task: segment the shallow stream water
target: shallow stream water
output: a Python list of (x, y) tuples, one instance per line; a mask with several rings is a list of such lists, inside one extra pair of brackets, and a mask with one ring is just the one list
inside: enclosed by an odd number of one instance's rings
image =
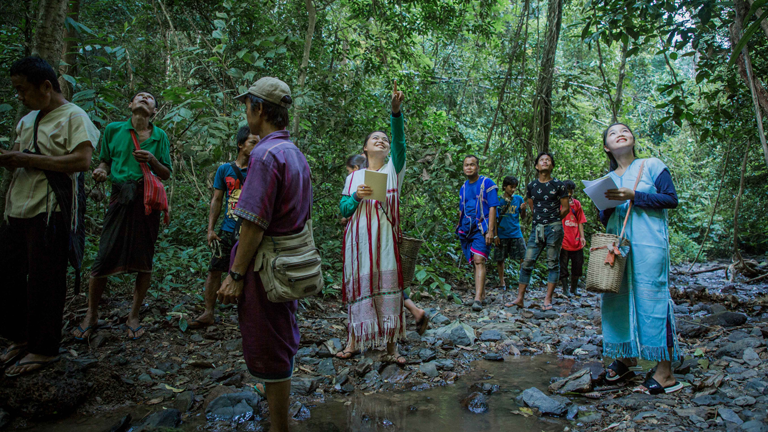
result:
[[(291, 427), (293, 432), (372, 431), (458, 431), (471, 432), (508, 430), (521, 431), (561, 431), (567, 423), (559, 419), (528, 417), (513, 413), (519, 409), (514, 399), (524, 390), (535, 386), (545, 392), (551, 378), (569, 375), (574, 365), (573, 360), (558, 360), (556, 356), (541, 355), (533, 357), (508, 357), (502, 362), (481, 361), (473, 363), (473, 371), (460, 377), (455, 384), (420, 391), (384, 392), (365, 394), (361, 392), (345, 397), (335, 395), (316, 405), (308, 405), (311, 417), (302, 421), (292, 421)], [(148, 407), (134, 407), (94, 416), (74, 416), (55, 422), (39, 424), (25, 430), (37, 432), (61, 432), (65, 431), (106, 432), (122, 417), (129, 413), (138, 420), (148, 413)], [(248, 422), (238, 425), (206, 422), (202, 413), (184, 420), (178, 431), (254, 431), (265, 430), (261, 423)], [(470, 392), (468, 387), (477, 382), (499, 385), (501, 390), (488, 397), (488, 412), (475, 415), (461, 406), (461, 402)]]

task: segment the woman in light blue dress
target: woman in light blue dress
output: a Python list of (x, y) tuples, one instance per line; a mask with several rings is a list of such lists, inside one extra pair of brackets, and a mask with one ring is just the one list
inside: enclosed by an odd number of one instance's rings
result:
[[(603, 357), (616, 359), (607, 369), (606, 379), (610, 382), (617, 382), (631, 375), (638, 358), (659, 362), (655, 374), (634, 390), (651, 394), (671, 393), (683, 389), (683, 384), (675, 380), (670, 363), (680, 358), (674, 323), (673, 303), (669, 290), (669, 275), (670, 263), (667, 209), (676, 207), (678, 202), (676, 193), (668, 167), (658, 158), (637, 159), (635, 153), (635, 137), (628, 126), (619, 123), (610, 126), (603, 134), (604, 150), (609, 160), (611, 169), (609, 174), (619, 187), (606, 192), (606, 198), (627, 202), (601, 213), (601, 219), (609, 233), (619, 235), (631, 200), (633, 204), (624, 234), (631, 244), (620, 292), (616, 294), (602, 294)], [(640, 174), (640, 178), (636, 190), (632, 189)]]

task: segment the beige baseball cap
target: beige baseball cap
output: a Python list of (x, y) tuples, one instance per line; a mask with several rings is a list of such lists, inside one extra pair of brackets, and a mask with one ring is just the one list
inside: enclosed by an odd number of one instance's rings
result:
[(243, 102), (249, 93), (264, 100), (284, 107), (288, 108), (292, 105), (291, 91), (288, 85), (281, 80), (273, 77), (263, 77), (252, 84), (246, 93), (236, 96), (236, 100)]

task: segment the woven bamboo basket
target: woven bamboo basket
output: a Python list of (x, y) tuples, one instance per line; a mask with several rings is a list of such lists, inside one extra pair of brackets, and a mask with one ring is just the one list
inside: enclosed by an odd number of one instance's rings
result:
[[(606, 234), (598, 233), (591, 236), (590, 249), (590, 253), (587, 272), (586, 285), (586, 290), (597, 293), (617, 293), (619, 292), (626, 264), (626, 257), (616, 255), (613, 267), (605, 262), (609, 251), (619, 240), (619, 236), (612, 234)], [(625, 238), (622, 242), (622, 246), (627, 246), (631, 243)]]
[(414, 277), (416, 264), (419, 250), (424, 241), (416, 238), (402, 237), (398, 243), (398, 247), (400, 254), (401, 263), (404, 286), (404, 288), (410, 285)]

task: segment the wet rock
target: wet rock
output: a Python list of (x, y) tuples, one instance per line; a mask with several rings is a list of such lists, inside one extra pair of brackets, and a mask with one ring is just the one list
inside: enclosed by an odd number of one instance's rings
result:
[(436, 364), (435, 362), (428, 362), (421, 365), (420, 366), (420, 371), (425, 374), (431, 378), (434, 378), (440, 375), (437, 369)]
[(212, 401), (206, 410), (206, 419), (213, 421), (221, 420), (241, 422), (249, 420), (253, 417), (254, 413), (258, 414), (259, 408), (260, 396), (254, 392), (246, 391), (244, 392), (224, 394)]
[(495, 384), (487, 383), (482, 383), (478, 382), (471, 385), (469, 389), (470, 392), (478, 392), (482, 393), (486, 395), (490, 395), (499, 391), (501, 386)]
[(166, 372), (162, 370), (154, 368), (150, 368), (149, 371), (149, 373), (153, 376), (158, 377), (162, 377), (166, 375)]
[(565, 413), (567, 409), (565, 403), (556, 400), (548, 396), (535, 387), (533, 387), (524, 391), (517, 399), (522, 406), (522, 402), (529, 407), (537, 409), (544, 414), (549, 414), (559, 416)]
[(533, 313), (533, 317), (536, 319), (541, 320), (548, 319), (546, 320), (556, 319), (560, 317), (559, 313), (553, 310), (544, 311), (538, 310), (534, 310)]
[(449, 319), (442, 314), (440, 313), (435, 314), (430, 320), (431, 324), (433, 324), (437, 326), (442, 326), (447, 324), (450, 323), (450, 319)]
[(461, 405), (468, 410), (473, 413), (478, 414), (486, 412), (488, 409), (487, 398), (483, 393), (477, 392), (473, 392), (461, 401)]
[(393, 383), (397, 383), (403, 381), (410, 373), (401, 369), (395, 364), (390, 364), (384, 368), (381, 374), (381, 379), (388, 382)]
[(749, 347), (744, 350), (742, 357), (743, 360), (751, 366), (754, 367), (758, 366), (761, 362), (760, 358), (753, 348)]
[(297, 357), (301, 359), (307, 357), (312, 357), (316, 356), (318, 352), (318, 347), (314, 344), (312, 345), (307, 347), (303, 347), (298, 350), (296, 356)]
[(474, 329), (469, 326), (458, 321), (456, 321), (448, 325), (440, 328), (434, 331), (434, 336), (440, 339), (453, 343), (454, 345), (469, 346), (473, 344), (476, 338)]
[(553, 393), (564, 394), (574, 392), (585, 393), (591, 391), (593, 387), (590, 369), (583, 369), (566, 378), (555, 382), (549, 386), (549, 391)]
[(756, 399), (753, 397), (746, 395), (744, 396), (740, 396), (733, 400), (733, 404), (734, 404), (741, 407), (754, 405), (756, 403)]
[(480, 341), (487, 342), (494, 342), (499, 341), (503, 339), (503, 335), (497, 330), (487, 330), (482, 333), (480, 337)]
[(747, 338), (739, 340), (738, 342), (731, 342), (726, 344), (715, 352), (715, 357), (727, 356), (737, 358), (741, 358), (747, 348), (756, 348), (764, 345), (764, 341), (756, 338)]
[(365, 383), (370, 385), (378, 382), (381, 381), (381, 377), (379, 373), (375, 370), (373, 370), (369, 372), (363, 377), (363, 379)]
[(205, 339), (198, 333), (196, 333), (191, 336), (190, 335), (190, 340), (198, 343), (203, 341)]
[(195, 399), (194, 392), (190, 391), (184, 391), (177, 395), (174, 401), (174, 406), (180, 413), (185, 413), (191, 409), (194, 403)]
[(324, 343), (324, 345), (328, 350), (331, 355), (334, 355), (343, 349), (343, 346), (340, 339), (338, 338), (331, 338)]
[(718, 396), (708, 395), (702, 395), (704, 396), (699, 396), (692, 399), (691, 401), (698, 406), (714, 406), (724, 404), (726, 401), (722, 399), (722, 398)]
[(718, 408), (718, 414), (721, 418), (727, 422), (736, 423), (734, 424), (740, 425), (744, 423), (742, 419), (731, 409), (727, 408)]
[(301, 421), (308, 419), (311, 417), (309, 409), (303, 404), (299, 402), (295, 402), (289, 409), (289, 413), (290, 417), (296, 420)]
[(317, 387), (317, 381), (313, 379), (304, 377), (294, 377), (291, 381), (291, 391), (296, 394), (303, 395), (308, 395), (312, 393)]
[(408, 331), (406, 334), (406, 340), (411, 344), (417, 344), (421, 342), (422, 340), (421, 335), (417, 334), (419, 333), (415, 331)]
[(363, 358), (358, 364), (355, 368), (355, 374), (359, 377), (365, 376), (367, 374), (372, 370), (374, 362), (373, 358)]
[(132, 419), (132, 417), (129, 413), (113, 424), (113, 426), (109, 430), (109, 432), (125, 432), (129, 429)]
[(485, 361), (486, 360), (491, 361), (504, 361), (504, 358), (502, 354), (496, 353), (489, 353), (484, 356)]
[(153, 381), (152, 377), (148, 374), (144, 373), (144, 374), (139, 375), (137, 379), (139, 382), (152, 383)]
[(224, 386), (219, 385), (214, 387), (213, 387), (209, 393), (206, 397), (203, 404), (203, 410), (205, 411), (214, 400), (221, 396), (226, 394), (235, 393), (234, 389)]
[(332, 358), (326, 358), (321, 361), (318, 365), (316, 369), (317, 373), (324, 376), (336, 376), (336, 371), (333, 362)]
[(689, 358), (684, 360), (677, 368), (673, 369), (676, 374), (683, 374), (681, 375), (687, 374), (693, 369), (699, 368), (699, 362), (698, 364), (699, 359), (693, 358)]
[(178, 427), (181, 422), (181, 414), (179, 410), (175, 409), (167, 409), (152, 413), (137, 431), (144, 432), (164, 430), (165, 429)]
[(421, 360), (421, 361), (426, 362), (432, 361), (432, 360), (436, 359), (437, 355), (433, 350), (426, 348), (420, 350), (418, 355)]
[(764, 432), (768, 431), (768, 427), (760, 421), (756, 420), (751, 420), (740, 425), (740, 430), (747, 432)]
[(435, 362), (438, 368), (447, 371), (451, 371), (454, 369), (455, 365), (454, 361), (449, 359), (439, 359), (435, 361)]
[(573, 405), (568, 408), (566, 418), (571, 421), (575, 419), (579, 412), (579, 406), (577, 405)]
[(706, 325), (718, 325), (724, 327), (733, 327), (740, 326), (746, 323), (748, 318), (745, 314), (726, 311), (713, 314), (702, 318), (702, 323)]
[(678, 332), (682, 337), (687, 338), (700, 338), (705, 335), (709, 332), (708, 328), (704, 326), (699, 324), (680, 320), (676, 322), (676, 328)]

